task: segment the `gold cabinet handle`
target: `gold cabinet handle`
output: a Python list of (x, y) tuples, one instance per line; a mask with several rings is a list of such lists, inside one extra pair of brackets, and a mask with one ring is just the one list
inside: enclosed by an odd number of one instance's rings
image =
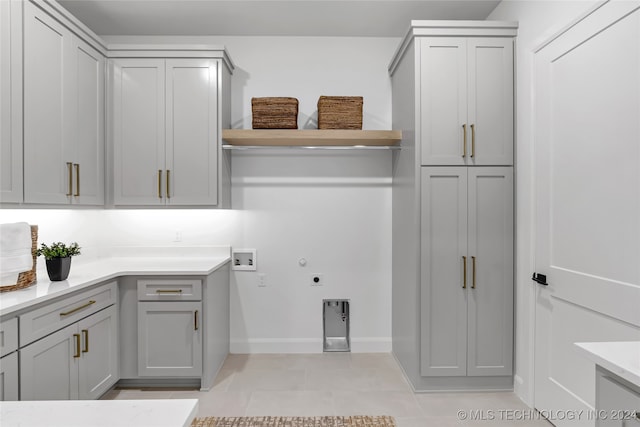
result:
[(72, 196), (73, 192), (73, 173), (72, 168), (73, 170), (73, 164), (70, 162), (66, 162), (67, 167), (68, 171), (68, 191), (66, 195), (68, 196)]
[(75, 343), (75, 353), (73, 356), (74, 358), (78, 358), (81, 356), (80, 341), (80, 334), (73, 334), (74, 339)]
[(199, 328), (198, 325), (198, 310), (195, 310), (194, 317), (194, 329), (196, 332)]
[(71, 310), (65, 312), (61, 312), (60, 315), (61, 316), (66, 316), (74, 313), (80, 310), (96, 303), (96, 301), (94, 300), (90, 300), (90, 301), (83, 305), (75, 308)]
[(466, 157), (467, 153), (467, 128), (466, 124), (464, 124), (462, 125), (463, 129), (463, 153), (462, 158)]
[(80, 195), (80, 165), (76, 163), (74, 165), (76, 177), (76, 191), (74, 195), (74, 196), (79, 197)]
[(160, 294), (167, 293), (177, 293), (179, 294), (183, 292), (182, 289), (173, 290), (171, 289), (166, 290), (162, 289), (158, 289), (160, 290), (156, 290), (156, 293)]
[(88, 330), (86, 329), (84, 329), (81, 331), (83, 336), (84, 346), (82, 352), (84, 353), (88, 353), (89, 351), (89, 337)]
[(463, 289), (466, 289), (467, 285), (467, 258), (466, 256), (462, 256), (463, 264)]
[(162, 194), (161, 190), (162, 184), (162, 170), (158, 170), (158, 196), (161, 200), (162, 198)]
[(170, 195), (170, 170), (167, 170), (166, 179), (166, 197), (168, 198), (172, 197)]
[(471, 141), (471, 158), (474, 158), (475, 154), (475, 124), (471, 124), (470, 126), (471, 128), (471, 132), (472, 136)]
[(474, 289), (476, 288), (476, 257), (474, 256), (472, 256), (472, 284), (471, 288)]

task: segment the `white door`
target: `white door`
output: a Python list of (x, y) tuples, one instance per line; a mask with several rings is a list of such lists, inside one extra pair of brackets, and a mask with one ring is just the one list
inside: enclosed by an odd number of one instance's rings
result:
[[(547, 276), (548, 286), (537, 285), (535, 324), (535, 407), (540, 410), (593, 410), (595, 396), (595, 367), (574, 350), (573, 342), (596, 341), (640, 340), (640, 143), (640, 2), (613, 2), (605, 4), (536, 54), (536, 117), (535, 130), (536, 152), (536, 271)], [(582, 417), (571, 425), (594, 425), (594, 421)], [(569, 421), (553, 419), (555, 425), (570, 425)]]
[(77, 329), (77, 325), (73, 324), (19, 350), (20, 356), (20, 400), (67, 400), (78, 399), (78, 364), (81, 356), (80, 335)]
[(218, 79), (217, 64), (216, 60), (175, 59), (166, 61), (166, 185), (165, 191), (168, 203), (175, 205), (217, 205), (218, 122), (218, 102), (217, 93)]
[(421, 318), (420, 322), (421, 338), (421, 375), (426, 376), (466, 376), (467, 370), (467, 289), (470, 285), (468, 274), (467, 239), (467, 167), (421, 167)]
[(73, 51), (76, 77), (73, 88), (75, 104), (73, 128), (75, 132), (75, 154), (73, 163), (74, 184), (74, 192), (73, 202), (85, 205), (104, 205), (104, 57), (86, 43), (74, 36), (73, 41)]
[(114, 158), (114, 204), (119, 205), (165, 205), (166, 176), (165, 171), (165, 61), (161, 59), (114, 59), (111, 64), (112, 92), (112, 115)]
[(468, 357), (467, 376), (496, 376), (512, 374), (513, 345), (513, 177), (512, 167), (468, 167), (468, 256), (470, 260), (470, 285), (468, 289)]
[(119, 372), (118, 367), (119, 348), (118, 343), (118, 311), (116, 306), (112, 306), (78, 322), (78, 326), (81, 336), (81, 361), (79, 365), (79, 399), (97, 399), (118, 381)]
[(199, 377), (202, 372), (202, 315), (201, 302), (138, 302), (138, 376), (166, 376)]
[(66, 204), (70, 202), (72, 195), (72, 174), (74, 154), (70, 142), (74, 139), (70, 121), (66, 118), (73, 110), (73, 100), (65, 94), (65, 90), (69, 85), (72, 71), (70, 53), (71, 34), (58, 22), (29, 2), (24, 2), (24, 202)]
[(420, 132), (422, 165), (465, 165), (470, 156), (470, 129), (467, 122), (467, 44), (466, 38), (439, 37), (437, 38), (420, 38), (420, 93)]
[(470, 153), (468, 160), (468, 165), (512, 165), (513, 161), (514, 121), (513, 109), (514, 97), (513, 93), (514, 81), (513, 40), (509, 38), (471, 38), (467, 40), (468, 68), (468, 99), (467, 106), (468, 117)]

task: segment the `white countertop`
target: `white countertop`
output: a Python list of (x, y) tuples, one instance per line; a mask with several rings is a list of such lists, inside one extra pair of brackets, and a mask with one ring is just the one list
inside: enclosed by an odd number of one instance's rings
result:
[(37, 277), (37, 283), (27, 288), (0, 294), (0, 315), (4, 316), (39, 303), (43, 302), (113, 279), (123, 276), (162, 275), (207, 275), (219, 268), (230, 260), (230, 247), (143, 248), (117, 249), (118, 256), (103, 256), (90, 259), (82, 259), (82, 255), (77, 257), (73, 257), (69, 277), (66, 281), (51, 282), (48, 277), (44, 260), (41, 256), (38, 260)]
[(630, 342), (594, 342), (574, 343), (581, 353), (601, 367), (640, 387), (640, 341), (634, 341)]
[(136, 427), (189, 427), (198, 412), (198, 399), (155, 399), (153, 400), (108, 400), (38, 401), (0, 402), (0, 420), (3, 427), (123, 427), (127, 426)]

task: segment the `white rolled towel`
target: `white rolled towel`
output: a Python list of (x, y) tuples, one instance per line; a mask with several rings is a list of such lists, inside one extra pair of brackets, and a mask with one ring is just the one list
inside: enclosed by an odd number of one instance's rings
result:
[(31, 232), (30, 225), (24, 221), (19, 223), (0, 224), (0, 275), (14, 274), (31, 270), (33, 266), (32, 249)]

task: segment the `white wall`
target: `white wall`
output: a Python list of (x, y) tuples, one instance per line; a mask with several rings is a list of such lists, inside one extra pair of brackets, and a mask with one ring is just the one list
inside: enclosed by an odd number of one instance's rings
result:
[[(188, 209), (172, 210), (145, 209), (139, 210), (51, 209), (1, 209), (0, 214), (0, 223), (24, 221), (39, 225), (38, 242), (43, 243), (77, 241), (83, 249), (83, 255), (91, 256), (96, 255), (105, 247), (124, 246), (203, 246), (232, 245), (236, 239), (239, 223), (242, 213), (231, 210)], [(181, 241), (176, 241), (176, 232), (181, 234)]]
[(487, 19), (492, 20), (519, 21), (516, 57), (517, 68), (516, 81), (517, 112), (516, 121), (517, 125), (516, 164), (516, 236), (517, 242), (515, 311), (516, 315), (515, 336), (515, 370), (514, 387), (517, 394), (528, 404), (533, 405), (533, 324), (535, 288), (530, 279), (533, 269), (533, 215), (534, 205), (532, 160), (534, 153), (533, 126), (533, 50), (557, 32), (577, 19), (598, 1), (541, 1), (503, 0)]
[[(353, 351), (391, 351), (391, 154), (387, 152), (255, 152), (233, 154), (233, 207), (245, 212), (239, 240), (243, 246), (258, 249), (258, 273), (266, 274), (266, 287), (258, 288), (257, 273), (237, 271), (232, 292), (231, 349), (237, 352), (322, 352), (322, 298), (351, 299), (351, 331)], [(215, 40), (227, 46), (238, 69), (234, 76), (232, 115), (234, 127), (251, 128), (251, 96), (292, 96), (299, 99), (299, 128), (316, 128), (316, 108), (319, 95), (359, 95), (364, 97), (363, 128), (368, 129), (391, 129), (391, 85), (386, 69), (399, 39), (358, 38), (235, 37)], [(325, 287), (310, 287), (310, 274), (324, 274)], [(308, 262), (306, 267), (299, 266), (298, 260), (304, 257)]]

